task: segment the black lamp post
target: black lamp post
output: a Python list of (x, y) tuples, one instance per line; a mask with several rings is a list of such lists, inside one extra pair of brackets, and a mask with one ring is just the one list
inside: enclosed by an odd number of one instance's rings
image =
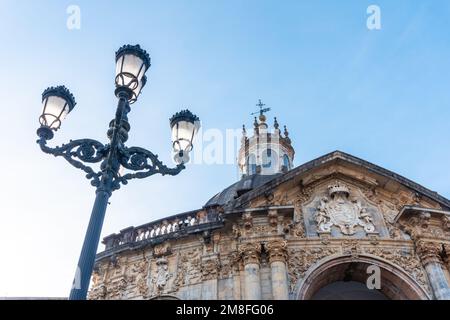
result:
[[(114, 120), (110, 121), (108, 133), (109, 143), (105, 145), (95, 140), (89, 139), (72, 140), (68, 143), (61, 146), (52, 148), (47, 146), (47, 141), (53, 138), (54, 132), (60, 128), (62, 120), (70, 113), (76, 104), (74, 97), (65, 86), (51, 87), (45, 90), (42, 95), (43, 111), (39, 119), (41, 126), (37, 131), (39, 138), (37, 142), (43, 152), (64, 158), (75, 167), (83, 170), (93, 186), (96, 187), (96, 196), (89, 223), (78, 263), (77, 269), (69, 299), (74, 300), (82, 300), (86, 298), (107, 205), (112, 192), (120, 188), (121, 184), (126, 185), (130, 179), (141, 179), (158, 173), (164, 175), (176, 175), (185, 168), (184, 164), (189, 161), (189, 152), (193, 149), (192, 141), (199, 128), (199, 119), (188, 110), (184, 110), (175, 114), (170, 120), (174, 155), (174, 159), (178, 165), (174, 168), (168, 168), (151, 151), (138, 147), (127, 147), (123, 144), (127, 141), (130, 128), (127, 116), (130, 110), (130, 104), (136, 102), (139, 95), (146, 82), (145, 73), (150, 66), (150, 58), (146, 51), (138, 46), (125, 45), (116, 52), (116, 76), (115, 81), (116, 87), (115, 94), (119, 100)], [(86, 164), (100, 162), (100, 171), (95, 171)], [(127, 169), (125, 175), (118, 171), (122, 167)]]

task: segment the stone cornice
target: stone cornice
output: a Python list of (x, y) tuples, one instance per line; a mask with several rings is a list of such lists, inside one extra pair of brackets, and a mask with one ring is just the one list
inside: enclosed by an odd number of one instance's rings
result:
[(401, 218), (408, 214), (426, 213), (443, 215), (441, 216), (446, 217), (450, 217), (450, 211), (428, 208), (417, 206), (405, 205), (396, 216), (394, 220), (394, 222), (398, 222)]

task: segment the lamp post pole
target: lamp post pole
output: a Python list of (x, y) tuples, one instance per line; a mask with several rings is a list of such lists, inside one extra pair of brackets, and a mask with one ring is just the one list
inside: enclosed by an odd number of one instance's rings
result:
[(113, 178), (118, 172), (119, 168), (117, 156), (117, 151), (119, 144), (123, 142), (119, 134), (123, 118), (125, 118), (130, 109), (128, 103), (130, 96), (126, 89), (119, 93), (119, 100), (115, 118), (113, 123), (110, 149), (104, 161), (105, 163), (99, 185), (97, 187), (95, 200), (79, 259), (75, 276), (69, 298), (69, 300), (82, 300), (86, 299), (88, 289), (95, 261), (96, 252), (98, 247), (102, 227), (109, 199), (113, 190), (112, 186)]
[[(87, 295), (108, 202), (112, 192), (127, 184), (129, 180), (145, 178), (158, 173), (164, 175), (176, 175), (185, 168), (184, 163), (188, 162), (189, 158), (188, 154), (192, 149), (192, 140), (199, 127), (199, 119), (188, 110), (184, 110), (175, 114), (170, 120), (174, 150), (175, 154), (174, 159), (178, 164), (175, 168), (168, 168), (151, 151), (138, 147), (125, 147), (130, 127), (127, 116), (130, 110), (130, 104), (135, 102), (146, 82), (145, 72), (151, 64), (148, 54), (138, 46), (123, 46), (116, 54), (116, 89), (115, 93), (119, 100), (115, 117), (111, 122), (107, 133), (110, 143), (105, 145), (95, 140), (89, 139), (72, 140), (68, 143), (58, 147), (47, 147), (47, 141), (53, 138), (54, 131), (58, 130), (64, 117), (73, 109), (76, 104), (72, 94), (63, 86), (49, 88), (43, 92), (43, 110), (40, 120), (41, 126), (37, 132), (39, 137), (38, 142), (43, 152), (64, 158), (75, 167), (84, 171), (87, 177), (96, 188), (96, 196), (79, 259), (69, 298), (71, 300), (85, 300)], [(87, 163), (100, 163), (100, 170), (95, 172)], [(122, 175), (118, 172), (121, 167), (131, 172)]]

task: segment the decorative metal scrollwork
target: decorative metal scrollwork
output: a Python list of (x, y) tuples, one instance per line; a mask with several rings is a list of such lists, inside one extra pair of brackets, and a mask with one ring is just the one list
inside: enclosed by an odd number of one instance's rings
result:
[(169, 168), (158, 159), (158, 155), (153, 154), (152, 152), (140, 147), (124, 147), (120, 149), (119, 162), (124, 168), (136, 172), (134, 173), (127, 173), (120, 177), (122, 183), (127, 185), (127, 181), (135, 178), (140, 179), (148, 177), (155, 174), (170, 175), (176, 175), (185, 168), (183, 164), (178, 165), (174, 168)]
[(51, 154), (55, 156), (61, 156), (67, 160), (71, 164), (75, 167), (83, 170), (86, 174), (86, 178), (90, 179), (93, 186), (98, 186), (100, 182), (101, 172), (96, 172), (90, 167), (84, 164), (83, 162), (88, 163), (97, 163), (104, 160), (109, 150), (109, 146), (105, 146), (101, 143), (95, 140), (89, 139), (84, 139), (72, 140), (68, 143), (57, 147), (47, 147), (47, 140), (42, 138), (37, 141), (39, 144), (42, 151), (48, 154)]

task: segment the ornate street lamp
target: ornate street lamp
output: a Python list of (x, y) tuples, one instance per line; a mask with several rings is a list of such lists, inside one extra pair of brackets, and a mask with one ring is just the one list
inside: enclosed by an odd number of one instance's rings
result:
[[(172, 135), (174, 158), (177, 164), (176, 168), (168, 168), (151, 151), (138, 147), (125, 147), (130, 127), (127, 116), (130, 111), (130, 104), (136, 102), (147, 80), (145, 73), (150, 66), (150, 57), (139, 45), (133, 46), (127, 45), (120, 48), (116, 53), (116, 64), (115, 91), (118, 101), (115, 117), (110, 123), (107, 133), (110, 142), (106, 144), (90, 139), (73, 140), (58, 147), (47, 147), (47, 141), (52, 139), (55, 131), (59, 129), (62, 121), (73, 109), (76, 104), (73, 96), (67, 88), (63, 86), (51, 87), (45, 90), (42, 96), (43, 110), (39, 120), (41, 126), (37, 131), (39, 138), (37, 142), (43, 152), (64, 158), (75, 167), (83, 170), (93, 186), (96, 187), (96, 196), (89, 223), (78, 263), (77, 269), (69, 299), (74, 300), (82, 300), (86, 298), (107, 205), (112, 192), (127, 184), (129, 180), (145, 178), (158, 173), (164, 175), (176, 175), (185, 168), (185, 163), (189, 162), (189, 153), (193, 147), (192, 141), (200, 126), (198, 117), (194, 115), (188, 110), (184, 110), (175, 114), (170, 120)], [(101, 163), (98, 172), (87, 165), (91, 163)]]

